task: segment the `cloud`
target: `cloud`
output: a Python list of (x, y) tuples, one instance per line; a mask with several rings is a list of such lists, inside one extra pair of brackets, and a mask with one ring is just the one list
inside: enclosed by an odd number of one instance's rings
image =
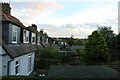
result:
[[(39, 3), (35, 2), (26, 2), (28, 3), (24, 2), (26, 3), (20, 2), (22, 3), (17, 3), (17, 6), (16, 3), (13, 3), (12, 8), (12, 13), (14, 16), (15, 14), (17, 18), (18, 17), (21, 21), (27, 25), (31, 24), (35, 22), (37, 22), (38, 17), (42, 16), (46, 16), (51, 14), (55, 11), (59, 9), (65, 7), (63, 5), (53, 2), (37, 2)], [(23, 6), (18, 6), (21, 5)]]
[[(43, 29), (51, 36), (65, 36), (69, 37), (72, 35), (74, 35), (76, 37), (86, 37), (92, 33), (96, 28), (97, 30), (97, 25), (105, 25), (112, 26), (112, 28), (116, 34), (118, 29), (117, 23), (118, 25), (117, 18), (117, 4), (118, 0), (110, 0), (112, 1), (104, 0), (85, 0), (84, 2), (89, 3), (94, 2), (94, 4), (81, 12), (78, 11), (76, 14), (72, 14), (64, 16), (60, 16), (55, 13), (61, 9), (64, 9), (65, 6), (64, 5), (57, 2), (58, 1), (52, 2), (46, 2), (42, 1), (34, 2), (25, 2), (23, 3), (19, 2), (18, 5), (17, 5), (13, 3), (12, 10), (13, 15), (16, 15), (17, 18), (21, 20), (24, 24), (29, 25), (33, 23), (36, 23), (36, 25), (38, 20), (38, 23), (39, 29)], [(84, 0), (80, 0), (77, 2), (81, 1), (82, 2)], [(66, 3), (68, 2), (66, 1), (62, 1)], [(39, 24), (43, 24), (44, 25), (39, 25)], [(23, 4), (22, 5), (22, 6), (19, 5)], [(73, 11), (75, 10), (70, 10)], [(34, 0), (36, 1), (38, 0)]]
[[(84, 38), (91, 34), (92, 31), (96, 29), (95, 28), (91, 28), (84, 26), (86, 25), (73, 24), (69, 24), (56, 26), (51, 24), (41, 24), (37, 25), (39, 26), (39, 31), (41, 29), (46, 30), (44, 31), (48, 33), (48, 35), (50, 35), (52, 37), (56, 37), (54, 36), (61, 37), (71, 37), (69, 36), (74, 35), (74, 37), (80, 38)], [(72, 28), (69, 28), (70, 27)]]

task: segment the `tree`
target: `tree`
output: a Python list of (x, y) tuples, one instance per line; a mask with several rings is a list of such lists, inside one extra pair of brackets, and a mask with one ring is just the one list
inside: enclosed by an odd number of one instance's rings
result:
[(114, 34), (112, 29), (111, 31), (111, 25), (110, 27), (104, 26), (100, 26), (102, 27), (98, 28), (98, 30), (102, 35), (105, 39), (106, 43), (107, 41), (108, 47), (112, 47), (111, 44), (115, 38), (115, 34)]
[(74, 43), (74, 40), (73, 35), (67, 40), (67, 42), (71, 47)]
[(116, 54), (115, 54), (117, 59), (120, 60), (120, 32), (116, 37)]
[(74, 39), (74, 45), (84, 45), (84, 41), (80, 39), (76, 39), (75, 41)]
[(84, 52), (85, 52), (82, 56), (84, 60), (84, 61), (91, 62), (97, 62), (95, 61), (100, 62), (105, 62), (106, 61), (107, 62), (108, 61), (110, 57), (109, 56), (108, 48), (107, 47), (107, 43), (105, 41), (104, 37), (102, 37), (102, 34), (97, 31), (95, 31), (92, 33), (93, 34), (88, 36), (88, 40), (85, 47)]
[(120, 51), (120, 32), (117, 36), (117, 46), (119, 53)]
[(118, 42), (117, 37), (113, 32), (113, 30), (111, 30), (111, 26), (109, 27), (105, 26), (101, 26), (103, 27), (98, 28), (98, 30), (102, 35), (105, 39), (107, 43), (109, 50), (110, 55), (111, 57), (111, 61), (119, 59), (118, 58), (119, 54), (117, 53), (119, 53), (117, 49), (118, 49), (117, 46), (118, 48), (117, 44), (118, 46), (117, 40)]

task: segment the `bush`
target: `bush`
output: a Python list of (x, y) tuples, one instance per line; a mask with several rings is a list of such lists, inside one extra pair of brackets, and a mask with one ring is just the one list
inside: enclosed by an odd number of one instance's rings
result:
[(44, 80), (44, 78), (36, 77), (24, 76), (5, 76), (1, 78), (3, 79), (1, 80)]
[(45, 59), (40, 59), (39, 64), (38, 64), (40, 69), (44, 69), (49, 68), (49, 62)]
[(39, 57), (44, 58), (45, 58), (58, 59), (62, 57), (62, 55), (57, 52), (59, 51), (55, 48), (51, 47), (47, 47), (43, 49), (39, 52), (41, 52), (41, 56)]
[(62, 62), (70, 62), (74, 59), (71, 58), (73, 57), (69, 55), (64, 55), (62, 58)]

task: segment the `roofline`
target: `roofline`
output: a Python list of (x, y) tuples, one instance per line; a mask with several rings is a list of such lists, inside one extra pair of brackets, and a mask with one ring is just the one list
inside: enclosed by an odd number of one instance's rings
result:
[(20, 27), (24, 28), (25, 26), (24, 25), (22, 26), (10, 21), (3, 21), (1, 22), (6, 22), (11, 23), (19, 27)]

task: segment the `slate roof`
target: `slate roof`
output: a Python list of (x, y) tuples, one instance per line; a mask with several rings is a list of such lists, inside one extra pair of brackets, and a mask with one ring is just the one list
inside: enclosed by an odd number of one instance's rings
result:
[(2, 20), (1, 18), (0, 21), (6, 22), (10, 22), (21, 27), (25, 27), (20, 21), (20, 20), (15, 17), (11, 15), (9, 16), (5, 14), (0, 10), (0, 16), (2, 16)]
[[(44, 47), (40, 44), (41, 45), (36, 44), (28, 43), (23, 44), (25, 43), (15, 44), (7, 44), (2, 37), (1, 35), (0, 38), (0, 43), (2, 46), (6, 51), (11, 58), (13, 58), (27, 54), (31, 52), (37, 51), (38, 50), (42, 48)], [(22, 28), (27, 29), (30, 31), (32, 31), (36, 33), (37, 33), (37, 30), (34, 30), (31, 26), (30, 28), (26, 28), (20, 21), (20, 20), (13, 16), (4, 14), (1, 9), (0, 11), (0, 17), (3, 17), (1, 18), (3, 19), (0, 18), (0, 21), (5, 22), (9, 22), (13, 24), (17, 25)]]
[(38, 44), (26, 43), (25, 44), (21, 43), (17, 45), (15, 44), (16, 45), (12, 44), (6, 44), (4, 40), (2, 40), (2, 45), (3, 47), (11, 57), (12, 58), (18, 57), (29, 53), (32, 52), (39, 50), (44, 47), (40, 44), (39, 46)]
[(24, 28), (26, 29), (37, 34), (38, 34), (40, 33), (31, 26)]
[(51, 66), (48, 72), (47, 78), (118, 78), (119, 77), (120, 79), (120, 73), (117, 71), (113, 69), (106, 66), (76, 66), (62, 65), (58, 66), (60, 65), (56, 66), (58, 65), (54, 65), (52, 66)]
[(74, 45), (70, 48), (75, 49), (84, 49), (84, 46)]

